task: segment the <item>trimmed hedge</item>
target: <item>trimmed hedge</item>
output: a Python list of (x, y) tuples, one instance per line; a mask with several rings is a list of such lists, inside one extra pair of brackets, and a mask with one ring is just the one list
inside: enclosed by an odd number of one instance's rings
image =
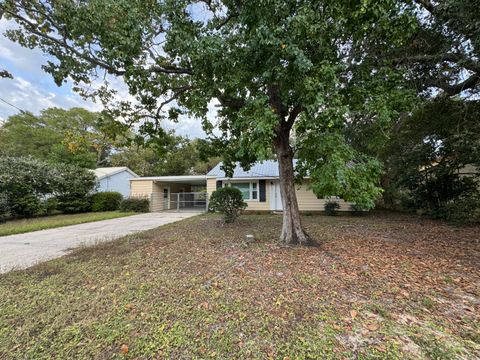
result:
[(100, 192), (92, 195), (92, 212), (111, 211), (118, 210), (123, 199), (123, 195), (118, 192)]
[(128, 198), (123, 200), (122, 200), (120, 204), (120, 211), (125, 212), (131, 212), (129, 211), (138, 212), (149, 212), (150, 210), (150, 203), (148, 199), (146, 198)]

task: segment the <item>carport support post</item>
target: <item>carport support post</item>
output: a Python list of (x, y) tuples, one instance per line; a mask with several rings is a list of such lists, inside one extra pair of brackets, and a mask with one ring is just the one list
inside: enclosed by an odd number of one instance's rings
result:
[(181, 194), (177, 193), (176, 196), (177, 194), (177, 212), (179, 212), (180, 206), (180, 199), (179, 195)]

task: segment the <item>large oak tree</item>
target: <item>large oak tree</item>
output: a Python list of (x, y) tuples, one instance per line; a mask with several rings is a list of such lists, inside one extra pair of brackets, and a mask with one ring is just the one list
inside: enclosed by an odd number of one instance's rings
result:
[[(123, 103), (116, 107), (118, 114), (141, 122), (143, 130), (154, 133), (165, 114), (176, 120), (182, 114), (198, 117), (208, 132), (216, 125), (221, 135), (212, 136), (226, 159), (225, 170), (231, 172), (234, 160), (248, 168), (253, 161), (275, 155), (279, 162), (281, 189), (284, 210), (281, 240), (293, 244), (308, 244), (313, 242), (302, 227), (294, 186), (295, 172), (310, 176), (313, 189), (318, 196), (337, 195), (366, 207), (371, 207), (380, 190), (376, 185), (381, 168), (376, 161), (353, 150), (345, 139), (343, 132), (360, 113), (380, 123), (394, 114), (389, 107), (390, 100), (400, 94), (398, 74), (391, 71), (391, 65), (377, 60), (374, 55), (401, 44), (414, 27), (409, 4), (393, 0), (322, 0), (258, 0), (254, 1), (224, 0), (193, 1), (189, 0), (2, 0), (0, 9), (6, 17), (17, 22), (21, 27), (6, 34), (10, 39), (30, 48), (39, 47), (54, 58), (43, 67), (60, 84), (70, 78), (77, 85), (88, 83), (104, 74), (123, 78), (131, 94), (137, 98), (140, 105), (130, 106)], [(218, 103), (218, 122), (214, 125), (207, 116), (208, 104)], [(109, 90), (102, 86), (95, 95), (108, 100)], [(294, 156), (299, 158), (298, 167), (294, 168)]]

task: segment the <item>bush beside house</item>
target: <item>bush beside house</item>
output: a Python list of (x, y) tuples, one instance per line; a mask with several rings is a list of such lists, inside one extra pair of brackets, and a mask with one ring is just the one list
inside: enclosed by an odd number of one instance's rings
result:
[(118, 210), (123, 199), (123, 195), (118, 192), (100, 192), (92, 195), (92, 204), (91, 208), (93, 212), (107, 211), (111, 211)]
[(95, 176), (89, 171), (73, 165), (65, 164), (52, 164), (45, 161), (34, 159), (30, 157), (0, 157), (0, 193), (3, 197), (0, 201), (0, 219), (37, 216), (46, 215), (56, 210), (66, 213), (72, 213), (89, 211), (91, 206), (90, 193), (95, 189), (97, 184)]
[(123, 200), (122, 200), (120, 204), (120, 211), (125, 212), (131, 212), (129, 211), (138, 212), (149, 212), (150, 210), (150, 203), (148, 199), (146, 198), (128, 198)]
[(227, 187), (220, 188), (212, 193), (209, 203), (209, 211), (219, 212), (223, 214), (224, 220), (227, 223), (232, 223), (247, 206), (247, 205), (243, 199), (242, 193), (239, 189), (229, 186)]

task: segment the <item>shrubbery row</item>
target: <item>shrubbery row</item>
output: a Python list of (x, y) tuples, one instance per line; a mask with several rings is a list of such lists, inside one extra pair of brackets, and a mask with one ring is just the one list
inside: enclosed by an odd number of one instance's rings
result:
[(0, 157), (0, 222), (9, 218), (30, 217), (55, 214), (55, 212), (68, 213), (78, 213), (90, 211), (111, 211), (115, 210), (143, 212), (149, 211), (149, 199), (124, 199), (119, 192), (102, 192), (93, 194), (97, 186), (96, 176), (91, 171), (70, 164), (54, 164), (29, 157)]
[(95, 188), (97, 183), (95, 175), (89, 171), (70, 164), (54, 164), (29, 157), (0, 157), (0, 193), (2, 197), (0, 201), (0, 218), (15, 217), (29, 217), (48, 214), (54, 211), (59, 211), (65, 213), (74, 213), (88, 211), (91, 205), (89, 195)]

